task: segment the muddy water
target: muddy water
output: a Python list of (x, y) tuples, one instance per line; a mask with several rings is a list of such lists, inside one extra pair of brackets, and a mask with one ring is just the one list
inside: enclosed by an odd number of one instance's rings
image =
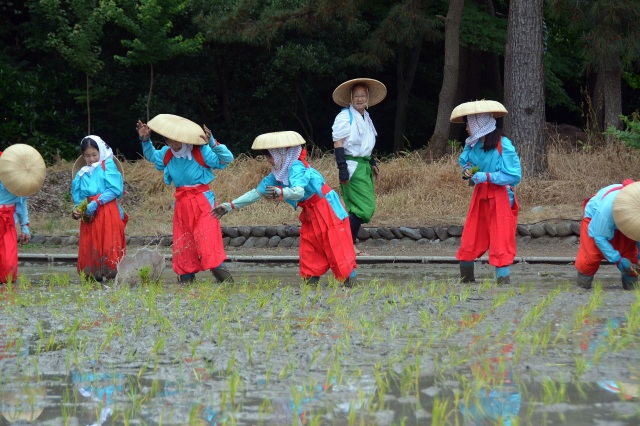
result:
[(638, 390), (640, 371), (640, 293), (622, 291), (616, 267), (602, 267), (597, 288), (586, 292), (571, 285), (576, 272), (571, 265), (513, 265), (511, 286), (497, 288), (486, 265), (476, 265), (477, 284), (463, 285), (456, 281), (457, 265), (441, 264), (361, 265), (357, 288), (344, 290), (327, 275), (316, 289), (301, 285), (295, 265), (268, 266), (244, 263), (231, 263), (237, 285), (213, 285), (205, 273), (198, 274), (198, 284), (179, 288), (170, 269), (166, 269), (161, 284), (116, 288), (81, 282), (70, 265), (22, 265), (19, 285), (0, 292), (0, 426), (25, 419), (40, 424), (256, 425), (333, 424), (503, 424), (637, 425), (640, 421)]

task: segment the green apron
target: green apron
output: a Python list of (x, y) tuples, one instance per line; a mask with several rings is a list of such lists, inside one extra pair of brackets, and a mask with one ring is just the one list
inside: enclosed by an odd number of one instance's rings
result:
[(347, 154), (346, 159), (355, 161), (359, 164), (347, 184), (340, 184), (341, 194), (346, 207), (347, 212), (356, 216), (361, 219), (364, 223), (368, 223), (372, 219), (375, 209), (374, 178), (369, 156), (361, 157), (354, 157)]

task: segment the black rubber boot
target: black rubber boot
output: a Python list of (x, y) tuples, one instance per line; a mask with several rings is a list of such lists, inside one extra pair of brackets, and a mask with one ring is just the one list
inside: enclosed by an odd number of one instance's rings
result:
[[(585, 275), (578, 272), (577, 275), (577, 285), (582, 288), (587, 289), (591, 289), (592, 284), (594, 277), (594, 276)], [(624, 281), (623, 284), (624, 286)]]
[(304, 278), (304, 283), (311, 286), (317, 286), (320, 280), (320, 277), (318, 276), (312, 276), (312, 277), (305, 279)]
[(179, 284), (189, 284), (194, 282), (195, 280), (195, 274), (193, 273), (189, 274), (180, 275), (178, 276), (178, 280)]
[(460, 271), (461, 281), (464, 283), (475, 282), (474, 269), (474, 263), (472, 262), (463, 262), (461, 261), (459, 265), (460, 265)]
[(357, 236), (360, 228), (363, 222), (360, 218), (350, 213), (349, 217), (350, 227), (352, 235), (352, 237), (354, 245), (356, 244), (357, 240)]
[(226, 282), (227, 283), (234, 283), (234, 281), (230, 272), (226, 267), (227, 266), (223, 263), (218, 267), (213, 269), (212, 272), (215, 279), (220, 283)]
[(355, 286), (357, 283), (357, 277), (355, 276), (350, 276), (343, 282), (343, 286), (347, 288), (351, 288)]
[(506, 276), (498, 277), (497, 276), (496, 281), (498, 285), (509, 284), (511, 283), (510, 279), (510, 275), (508, 275)]
[(622, 275), (621, 277), (622, 281), (622, 285), (624, 290), (636, 290), (634, 289), (639, 288), (638, 286), (638, 277), (636, 276), (631, 276), (623, 274)]

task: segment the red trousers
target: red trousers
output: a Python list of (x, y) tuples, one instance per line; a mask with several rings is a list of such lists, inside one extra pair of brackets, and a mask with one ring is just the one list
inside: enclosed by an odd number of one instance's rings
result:
[(463, 230), (460, 246), (456, 256), (459, 261), (473, 261), (489, 250), (489, 264), (496, 267), (502, 267), (512, 265), (516, 252), (516, 230), (519, 207), (517, 202), (514, 198), (514, 207), (510, 206), (509, 196), (506, 187), (489, 183), (483, 183), (475, 186), (468, 213)]
[(176, 189), (175, 197), (176, 197), (175, 211), (173, 219), (173, 244), (172, 267), (176, 274), (181, 275), (189, 274), (212, 269), (217, 267), (227, 259), (223, 243), (220, 222), (210, 214), (212, 207), (209, 201), (203, 193), (210, 190), (208, 185), (199, 185), (195, 187), (181, 187)]
[(9, 207), (0, 207), (0, 283), (5, 283), (15, 281), (18, 273), (17, 230), (16, 232), (14, 215), (15, 211), (15, 206)]
[[(91, 222), (85, 222), (81, 220), (78, 255), (77, 270), (98, 280), (115, 278), (119, 261), (126, 255), (125, 227), (128, 220), (127, 214), (122, 220), (117, 202), (114, 200), (98, 207)], [(98, 197), (90, 197), (91, 201)]]
[(345, 281), (356, 266), (356, 257), (348, 217), (343, 220), (338, 218), (326, 198), (315, 195), (307, 200), (298, 204), (303, 208), (299, 218), (301, 223), (299, 252), (300, 260), (300, 275), (305, 278), (322, 275), (330, 269), (338, 281)]
[[(597, 246), (594, 239), (588, 235), (588, 228), (591, 218), (583, 217), (581, 224), (579, 248), (575, 264), (576, 268), (581, 274), (591, 276), (595, 275), (599, 268), (601, 263), (605, 258), (600, 250)], [(614, 248), (620, 252), (621, 256), (629, 259), (633, 263), (637, 263), (638, 251), (637, 246), (635, 241), (627, 237), (618, 230), (615, 230), (613, 239), (610, 242)]]

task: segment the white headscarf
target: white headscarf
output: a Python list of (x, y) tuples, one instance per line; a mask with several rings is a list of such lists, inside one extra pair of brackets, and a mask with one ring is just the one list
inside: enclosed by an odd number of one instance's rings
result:
[(192, 154), (193, 145), (184, 143), (182, 143), (182, 146), (180, 150), (176, 151), (171, 148), (170, 148), (173, 154), (176, 158), (188, 158), (186, 159), (191, 160), (193, 159)]
[(272, 168), (272, 172), (278, 181), (282, 181), (285, 185), (289, 185), (289, 169), (294, 162), (298, 159), (302, 151), (302, 145), (298, 145), (293, 147), (281, 148), (273, 148), (268, 150), (274, 160), (274, 165)]
[(496, 122), (491, 113), (482, 113), (478, 114), (471, 114), (467, 116), (467, 121), (471, 135), (465, 139), (465, 144), (473, 148), (473, 147), (480, 138), (490, 133), (496, 129)]
[(78, 171), (79, 176), (81, 176), (88, 172), (91, 175), (96, 168), (105, 160), (113, 157), (113, 152), (111, 148), (98, 136), (94, 135), (89, 135), (82, 139), (90, 138), (97, 144), (100, 156), (98, 161), (89, 165), (83, 167)]

